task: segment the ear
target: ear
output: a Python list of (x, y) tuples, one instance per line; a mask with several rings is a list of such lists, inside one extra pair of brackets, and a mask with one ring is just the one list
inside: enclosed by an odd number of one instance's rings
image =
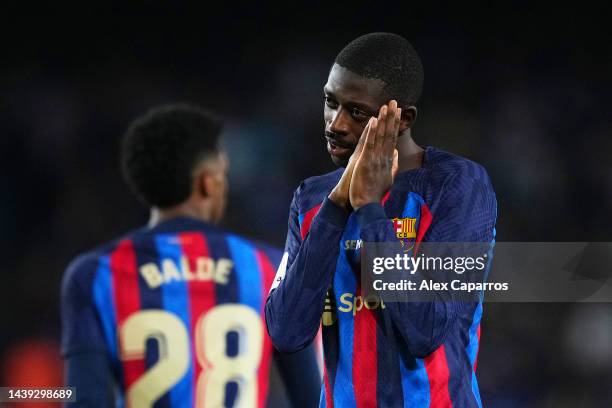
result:
[(211, 175), (207, 172), (205, 170), (201, 170), (194, 178), (194, 190), (201, 196), (206, 198), (210, 195), (211, 187)]
[(410, 105), (412, 106), (402, 107), (402, 111), (399, 132), (401, 133), (407, 129), (411, 128), (414, 124), (416, 120), (417, 116), (417, 107)]

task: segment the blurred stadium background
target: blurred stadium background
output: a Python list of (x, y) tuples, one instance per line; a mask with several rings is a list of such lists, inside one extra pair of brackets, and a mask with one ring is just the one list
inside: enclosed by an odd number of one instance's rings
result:
[[(1, 277), (0, 292), (0, 385), (57, 384), (60, 380), (58, 295), (62, 271), (74, 255), (147, 221), (147, 212), (128, 192), (121, 179), (117, 161), (118, 142), (130, 119), (157, 104), (187, 100), (215, 109), (227, 119), (224, 139), (231, 161), (231, 196), (224, 225), (248, 236), (283, 246), (289, 201), (300, 180), (333, 169), (323, 144), (322, 87), (336, 53), (352, 38), (370, 31), (392, 31), (406, 36), (421, 54), (425, 69), (425, 86), (413, 135), (418, 144), (437, 146), (485, 164), (493, 181), (499, 203), (497, 241), (610, 241), (612, 236), (611, 37), (604, 8), (535, 6), (525, 1), (494, 5), (386, 5), (330, 4), (322, 8), (233, 3), (194, 10), (182, 5), (140, 1), (123, 8), (82, 11), (3, 10), (2, 17), (2, 62), (0, 66), (0, 178), (3, 191), (0, 206)], [(543, 304), (485, 304), (478, 375), (485, 407), (612, 407), (612, 304)]]

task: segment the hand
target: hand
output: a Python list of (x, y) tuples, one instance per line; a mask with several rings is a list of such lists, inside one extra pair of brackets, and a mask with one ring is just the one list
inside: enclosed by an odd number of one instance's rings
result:
[(349, 197), (350, 205), (356, 210), (369, 203), (380, 202), (391, 186), (398, 167), (398, 153), (396, 149), (396, 144), (399, 130), (401, 115), (401, 109), (397, 107), (397, 102), (393, 100), (387, 105), (383, 105), (380, 110), (378, 119), (373, 119), (365, 135), (365, 141), (361, 153), (355, 163), (349, 187)]
[(350, 158), (348, 164), (343, 173), (340, 180), (331, 192), (328, 197), (332, 202), (350, 212), (351, 209), (349, 197), (349, 187), (355, 165), (355, 163), (361, 154), (366, 137), (366, 135), (371, 126), (372, 122), (376, 120), (375, 118), (371, 118), (364, 130), (353, 153)]

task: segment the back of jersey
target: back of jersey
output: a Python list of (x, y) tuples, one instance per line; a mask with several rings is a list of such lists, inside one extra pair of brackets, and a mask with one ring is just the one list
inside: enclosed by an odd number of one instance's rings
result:
[(165, 406), (170, 407), (264, 407), (267, 395), (268, 373), (272, 355), (272, 347), (265, 328), (264, 307), (268, 290), (271, 285), (281, 253), (258, 246), (247, 240), (191, 219), (179, 218), (162, 223), (153, 229), (140, 230), (118, 241), (97, 260), (97, 268), (91, 280), (92, 302), (99, 317), (105, 342), (124, 392), (125, 401), (129, 407)]

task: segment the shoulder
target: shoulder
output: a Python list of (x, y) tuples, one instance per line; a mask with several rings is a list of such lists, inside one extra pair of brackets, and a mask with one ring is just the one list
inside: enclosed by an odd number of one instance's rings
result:
[[(267, 243), (242, 236), (232, 232), (217, 230), (225, 239), (229, 246), (232, 256), (244, 259), (253, 259), (252, 256), (256, 258), (257, 262), (262, 262), (269, 261), (273, 266), (277, 266), (282, 257), (282, 253), (281, 249)], [(247, 258), (243, 258), (245, 254), (250, 254)]]
[(70, 301), (68, 299), (81, 299), (85, 300), (91, 292), (92, 285), (98, 268), (99, 257), (92, 251), (78, 256), (70, 262), (63, 276), (61, 287), (62, 302)]
[(259, 250), (263, 252), (267, 255), (276, 258), (278, 257), (279, 261), (282, 255), (283, 251), (281, 249), (271, 245), (264, 243), (256, 242), (256, 245)]
[(283, 251), (279, 248), (263, 243), (256, 242), (256, 246), (259, 251), (264, 255), (266, 259), (270, 262), (274, 269), (276, 269), (280, 263), (283, 255)]
[(491, 182), (486, 170), (482, 165), (464, 157), (436, 148), (428, 148), (428, 158), (429, 162), (428, 167), (431, 172), (432, 179), (437, 181), (453, 179), (455, 183), (477, 183), (490, 186)]
[(66, 269), (62, 281), (62, 291), (64, 292), (68, 290), (77, 288), (81, 290), (87, 290), (94, 278), (102, 261), (113, 252), (122, 238), (117, 239), (94, 248), (88, 251), (81, 253), (71, 260)]
[(435, 148), (430, 147), (427, 151), (425, 194), (435, 201), (437, 197), (455, 197), (465, 199), (467, 195), (474, 194), (485, 197), (489, 200), (495, 201), (495, 196), (492, 184), (486, 169), (482, 165), (464, 157)]
[(425, 198), (427, 204), (434, 215), (457, 213), (466, 214), (473, 214), (477, 212), (490, 215), (494, 219), (496, 215), (497, 202), (491, 181), (484, 167), (473, 161), (455, 154), (434, 148), (430, 148), (429, 162), (427, 166), (429, 170)]
[(275, 254), (277, 253), (282, 254), (282, 250), (278, 248), (265, 242), (248, 238), (232, 233), (226, 233), (227, 239), (236, 243), (239, 245), (247, 246), (258, 252), (262, 252), (266, 254)]
[(344, 168), (339, 168), (331, 172), (321, 175), (310, 177), (302, 181), (296, 190), (294, 196), (294, 204), (297, 208), (299, 213), (303, 213), (321, 203), (334, 187), (337, 183), (343, 173)]

